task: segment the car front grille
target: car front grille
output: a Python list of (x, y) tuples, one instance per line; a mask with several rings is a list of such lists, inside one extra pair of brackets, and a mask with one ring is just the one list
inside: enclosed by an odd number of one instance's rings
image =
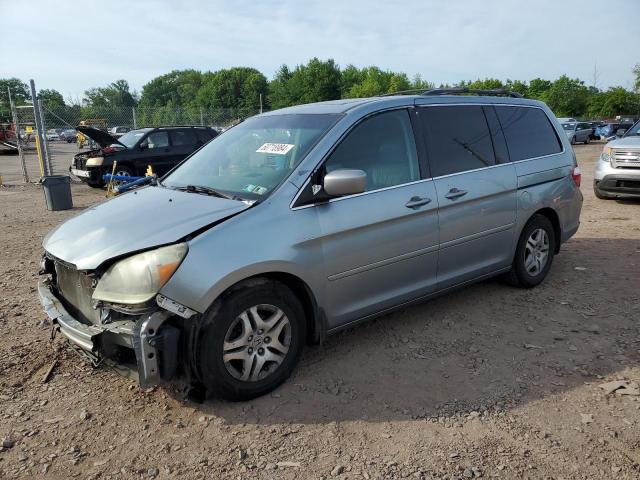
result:
[(640, 168), (640, 150), (624, 149), (614, 149), (612, 157), (612, 166), (615, 168)]
[(66, 307), (70, 307), (71, 313), (81, 321), (87, 323), (96, 324), (100, 324), (100, 315), (99, 310), (92, 307), (93, 279), (88, 275), (68, 265), (55, 260), (56, 286), (59, 294)]

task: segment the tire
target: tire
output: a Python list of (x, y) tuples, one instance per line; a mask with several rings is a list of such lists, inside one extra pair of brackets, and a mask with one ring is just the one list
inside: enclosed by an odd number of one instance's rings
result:
[[(302, 305), (290, 289), (281, 283), (265, 279), (255, 279), (233, 288), (216, 301), (205, 315), (196, 334), (196, 374), (205, 388), (208, 395), (234, 401), (248, 400), (265, 394), (275, 389), (289, 377), (299, 360), (306, 337), (306, 321)], [(269, 329), (260, 330), (252, 308), (264, 322), (274, 317)], [(267, 359), (280, 357), (279, 363)], [(276, 337), (270, 337), (268, 332), (275, 332)]]
[[(531, 288), (537, 286), (545, 279), (552, 264), (556, 246), (555, 231), (549, 219), (542, 215), (537, 214), (533, 216), (527, 223), (522, 232), (518, 242), (511, 270), (506, 276), (507, 281), (513, 285), (522, 288)], [(527, 260), (533, 255), (529, 241), (533, 242), (537, 239), (542, 239), (540, 232), (544, 232), (547, 238), (546, 249), (546, 257), (542, 265), (534, 261), (539, 267), (537, 271), (531, 271), (531, 265), (527, 265)]]
[(575, 136), (573, 136), (570, 141), (571, 145), (575, 145), (576, 143), (576, 141)]
[(586, 137), (586, 138), (584, 142), (585, 144), (589, 144), (590, 142), (590, 137)]

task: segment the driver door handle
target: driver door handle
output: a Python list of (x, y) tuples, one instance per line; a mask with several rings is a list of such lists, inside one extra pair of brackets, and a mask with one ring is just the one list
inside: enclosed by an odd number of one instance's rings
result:
[(416, 209), (422, 206), (426, 205), (431, 202), (431, 198), (415, 196), (408, 201), (405, 205), (407, 208)]
[(452, 200), (458, 199), (459, 198), (467, 194), (468, 192), (464, 190), (460, 190), (456, 188), (452, 188), (446, 195), (445, 193), (445, 198)]

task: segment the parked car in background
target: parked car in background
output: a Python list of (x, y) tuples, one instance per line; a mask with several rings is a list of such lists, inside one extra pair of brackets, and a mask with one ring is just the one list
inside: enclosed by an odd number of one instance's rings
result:
[(126, 133), (127, 133), (132, 130), (131, 129), (130, 127), (122, 126), (118, 126), (108, 129), (108, 131), (113, 137), (118, 138), (119, 138)]
[(562, 123), (562, 128), (564, 129), (565, 133), (569, 140), (572, 145), (581, 142), (586, 144), (590, 142), (593, 131), (592, 127), (590, 123), (582, 122), (569, 122), (565, 123)]
[[(618, 136), (622, 136), (626, 130), (630, 128), (634, 124), (630, 123), (626, 123), (614, 122), (612, 123), (607, 123), (603, 124), (600, 128), (600, 138), (603, 140), (607, 140), (613, 137)], [(619, 130), (623, 130), (620, 133)]]
[(603, 124), (603, 122), (599, 121), (591, 121), (590, 124), (592, 129), (591, 140), (598, 140), (600, 139), (599, 132), (600, 128)]
[(628, 128), (623, 135), (608, 142), (604, 147), (596, 166), (593, 186), (596, 197), (604, 199), (631, 197), (640, 198), (640, 121)]
[(55, 141), (60, 139), (59, 133), (55, 130), (57, 129), (48, 129), (45, 135), (47, 140), (50, 141)]
[(560, 117), (556, 119), (561, 123), (577, 122), (578, 121), (574, 118), (570, 117)]
[[(61, 333), (97, 365), (107, 358), (135, 371), (143, 387), (181, 378), (200, 391), (234, 400), (246, 400), (272, 391), (292, 373), (306, 341), (314, 341), (363, 321), (496, 275), (505, 274), (511, 284), (528, 289), (543, 282), (560, 247), (578, 230), (581, 207), (580, 171), (566, 135), (546, 104), (512, 95), (508, 98), (444, 95), (451, 92), (469, 93), (467, 88), (410, 96), (401, 95), (310, 104), (273, 111), (246, 120), (217, 137), (154, 185), (125, 194), (90, 209), (57, 227), (44, 240), (43, 278), (37, 289), (44, 307)], [(172, 145), (172, 133), (206, 130), (148, 129), (131, 132), (119, 139), (133, 147), (162, 132), (165, 145)], [(364, 372), (373, 382), (377, 373)]]
[(75, 129), (65, 129), (67, 130), (63, 130), (60, 134), (60, 139), (67, 142), (68, 143), (72, 143), (76, 141), (76, 133), (77, 133)]
[(164, 127), (133, 130), (117, 138), (100, 129), (78, 125), (77, 130), (97, 144), (98, 148), (76, 154), (69, 171), (93, 187), (104, 186), (103, 175), (112, 172), (113, 163), (117, 162), (116, 174), (123, 176), (144, 176), (149, 164), (157, 175), (162, 176), (192, 153), (217, 135), (216, 131), (208, 127)]

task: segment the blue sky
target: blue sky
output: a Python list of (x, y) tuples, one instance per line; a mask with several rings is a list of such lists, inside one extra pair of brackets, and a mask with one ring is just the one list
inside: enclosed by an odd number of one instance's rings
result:
[(27, 81), (33, 77), (38, 88), (56, 88), (66, 97), (79, 98), (84, 90), (124, 78), (138, 91), (151, 78), (175, 69), (215, 70), (233, 66), (254, 66), (270, 78), (282, 63), (293, 66), (314, 57), (334, 59), (339, 65), (374, 66), (408, 73), (410, 77), (417, 73), (435, 83), (490, 77), (528, 80), (535, 77), (554, 79), (563, 74), (582, 79), (591, 86), (597, 64), (597, 87), (632, 86), (632, 67), (640, 61), (640, 0), (535, 0), (381, 1), (370, 0), (194, 1), (128, 1), (0, 0), (3, 45), (0, 64), (0, 77), (15, 76)]

